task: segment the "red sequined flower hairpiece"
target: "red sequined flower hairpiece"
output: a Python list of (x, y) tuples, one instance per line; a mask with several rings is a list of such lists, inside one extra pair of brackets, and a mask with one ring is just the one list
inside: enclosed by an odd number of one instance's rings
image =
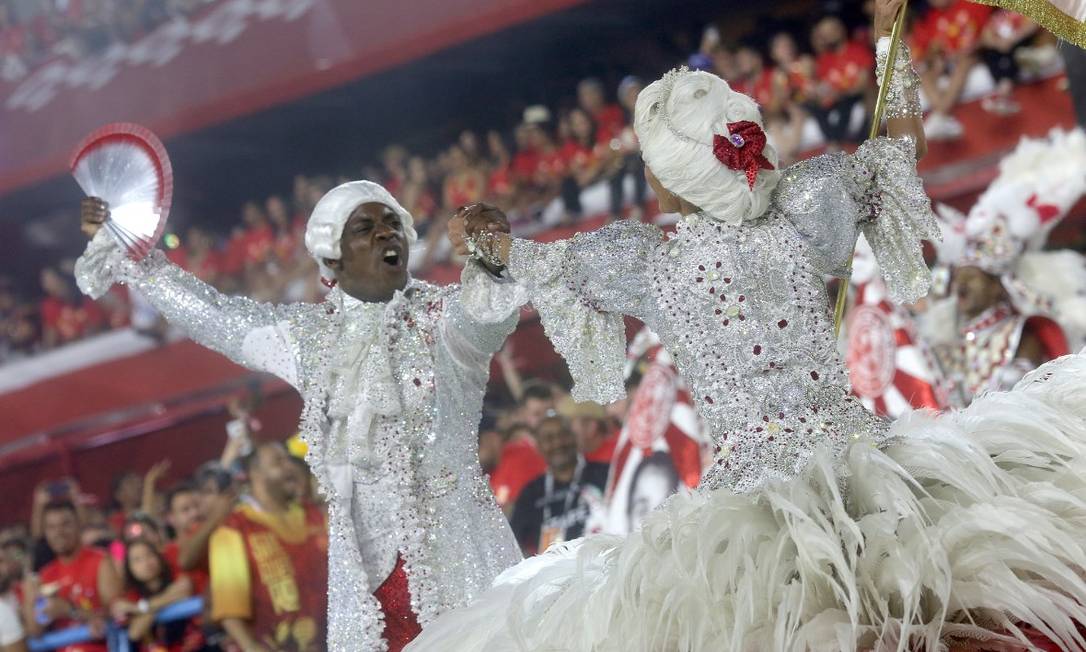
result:
[(714, 134), (713, 151), (716, 158), (728, 168), (739, 171), (745, 171), (750, 189), (753, 190), (760, 169), (774, 170), (774, 167), (762, 153), (766, 144), (766, 135), (757, 123), (750, 121), (742, 121), (727, 124), (729, 135)]

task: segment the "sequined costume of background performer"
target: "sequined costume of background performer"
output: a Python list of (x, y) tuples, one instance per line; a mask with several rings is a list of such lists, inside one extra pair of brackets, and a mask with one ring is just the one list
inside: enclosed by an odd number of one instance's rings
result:
[(1009, 389), (1027, 372), (1044, 362), (1086, 345), (1086, 258), (1074, 251), (1040, 251), (1051, 231), (1086, 192), (1086, 135), (1080, 128), (1069, 131), (1055, 130), (1043, 138), (1024, 138), (1013, 152), (1000, 161), (1000, 173), (965, 215), (946, 205), (935, 206), (943, 228), (943, 241), (938, 248), (939, 263), (951, 272), (940, 276), (949, 286), (951, 297), (924, 315), (925, 329), (948, 361), (947, 370), (958, 390), (950, 395), (965, 405), (983, 391)]
[[(715, 461), (692, 496), (676, 495), (644, 520), (640, 531), (624, 538), (599, 535), (561, 546), (506, 571), (474, 605), (444, 615), (428, 626), (407, 650), (735, 651), (936, 650), (954, 638), (1019, 642), (1024, 622), (1071, 649), (1086, 649), (1076, 624), (1086, 623), (1086, 385), (1086, 356), (1068, 356), (1025, 377), (1012, 393), (984, 395), (965, 411), (940, 416), (918, 411), (890, 423), (868, 413), (853, 396), (836, 346), (823, 274), (841, 272), (861, 229), (877, 256), (893, 299), (912, 302), (926, 291), (931, 279), (921, 252), (921, 240), (940, 235), (916, 171), (913, 140), (879, 137), (852, 154), (828, 154), (776, 172), (776, 154), (764, 144), (758, 106), (710, 73), (680, 71), (649, 85), (637, 99), (635, 126), (652, 184), (664, 206), (686, 214), (672, 237), (651, 226), (624, 221), (569, 240), (546, 244), (469, 231), (468, 246), (486, 258), (508, 259), (511, 278), (524, 283), (551, 339), (570, 365), (577, 398), (610, 401), (622, 395), (623, 314), (637, 316), (658, 334), (686, 379), (716, 445)], [(903, 49), (890, 115), (918, 115), (914, 74)], [(881, 0), (879, 25), (899, 2)]]
[[(466, 604), (502, 571), (521, 559), (512, 534), (478, 469), (477, 430), (491, 355), (515, 327), (518, 312), (513, 304), (500, 311), (486, 303), (503, 290), (490, 274), (474, 263), (464, 270), (465, 287), (437, 287), (408, 277), (408, 246), (415, 238), (411, 217), (382, 186), (360, 180), (334, 188), (319, 201), (307, 225), (306, 246), (319, 263), (323, 277), (338, 282), (322, 304), (271, 305), (223, 295), (171, 263), (157, 250), (140, 263), (132, 263), (102, 229), (96, 234), (76, 267), (81, 290), (96, 297), (117, 280), (137, 288), (167, 319), (197, 341), (254, 370), (274, 373), (293, 385), (305, 400), (300, 432), (310, 448), (306, 457), (329, 502), (329, 650), (357, 652), (401, 648), (423, 625), (445, 610)], [(494, 319), (486, 324), (471, 317), (465, 305), (473, 302)], [(92, 207), (90, 220), (101, 221), (104, 207), (95, 215)]]

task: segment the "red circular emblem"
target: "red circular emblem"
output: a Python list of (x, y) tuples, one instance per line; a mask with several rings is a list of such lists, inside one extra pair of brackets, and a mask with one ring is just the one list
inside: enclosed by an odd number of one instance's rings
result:
[(862, 398), (874, 399), (884, 394), (891, 384), (895, 374), (896, 339), (887, 314), (878, 308), (870, 305), (859, 305), (852, 310), (848, 319), (848, 352), (846, 358), (846, 364), (850, 372), (850, 380), (855, 393)]
[(668, 368), (654, 362), (645, 373), (639, 386), (632, 399), (627, 419), (627, 432), (634, 447), (645, 449), (651, 447), (655, 440), (663, 435), (671, 418), (671, 409), (674, 403), (676, 390), (672, 374)]

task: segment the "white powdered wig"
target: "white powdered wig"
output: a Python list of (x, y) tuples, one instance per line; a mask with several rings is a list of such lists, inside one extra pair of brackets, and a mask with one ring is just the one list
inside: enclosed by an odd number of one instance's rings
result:
[[(730, 135), (726, 124), (748, 120), (764, 127), (760, 112), (754, 100), (731, 89), (724, 80), (708, 72), (679, 70), (671, 72), (642, 90), (637, 99), (634, 125), (646, 164), (665, 188), (714, 218), (733, 225), (759, 217), (768, 207), (772, 192), (780, 178), (780, 170), (759, 170), (754, 189), (750, 189), (744, 170), (731, 170), (717, 159), (713, 151), (714, 135)], [(768, 142), (762, 153), (775, 168), (779, 167), (778, 155)]]
[(335, 273), (324, 264), (324, 259), (339, 260), (341, 256), (340, 243), (343, 229), (348, 219), (357, 207), (365, 203), (380, 203), (392, 209), (400, 218), (409, 247), (417, 241), (417, 234), (413, 227), (413, 218), (383, 186), (370, 181), (361, 180), (344, 183), (327, 192), (317, 203), (308, 221), (305, 236), (305, 246), (318, 263), (322, 277), (330, 281), (335, 278)]

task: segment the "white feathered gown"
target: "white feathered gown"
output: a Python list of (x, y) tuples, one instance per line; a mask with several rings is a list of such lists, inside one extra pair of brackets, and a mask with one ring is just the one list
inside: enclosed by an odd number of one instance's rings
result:
[(641, 531), (625, 538), (595, 537), (565, 546), (511, 568), (476, 603), (438, 618), (408, 649), (443, 652), (525, 650), (536, 652), (938, 650), (981, 644), (981, 649), (1029, 649), (1026, 625), (1063, 650), (1086, 650), (1086, 580), (1086, 357), (1069, 355), (1026, 376), (1013, 392), (983, 396), (964, 411), (938, 416), (915, 412), (889, 425), (869, 415), (848, 394), (847, 378), (836, 355), (822, 274), (838, 270), (861, 227), (875, 252), (892, 293), (905, 300), (924, 290), (925, 270), (918, 243), (935, 229), (906, 144), (880, 139), (865, 144), (854, 156), (822, 157), (788, 169), (766, 216), (734, 227), (703, 217), (688, 218), (668, 240), (649, 227), (621, 222), (586, 236), (545, 246), (516, 240), (509, 265), (514, 278), (526, 285), (552, 340), (570, 364), (577, 396), (609, 400), (620, 390), (622, 347), (619, 313), (637, 315), (658, 333), (692, 387), (701, 414), (719, 444), (703, 487), (692, 496), (675, 496), (645, 520)]

